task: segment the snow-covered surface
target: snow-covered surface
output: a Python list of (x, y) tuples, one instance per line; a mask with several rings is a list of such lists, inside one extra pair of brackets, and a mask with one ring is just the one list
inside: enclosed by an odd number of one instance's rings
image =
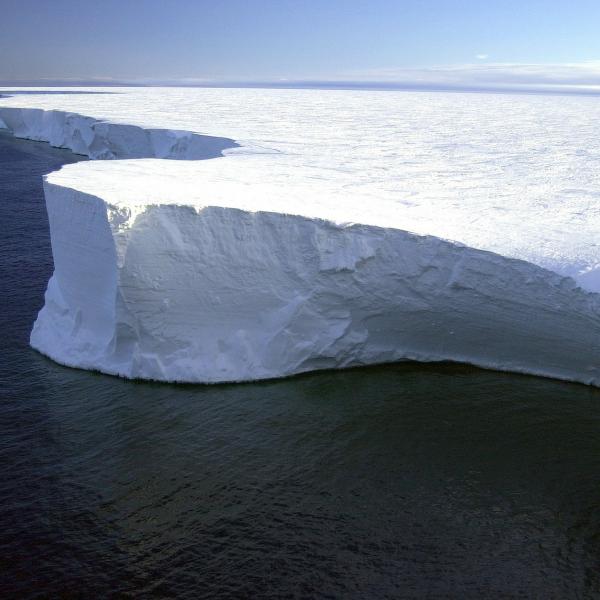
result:
[[(598, 384), (600, 357), (600, 254), (596, 240), (600, 224), (600, 109), (596, 98), (400, 92), (146, 88), (110, 90), (108, 94), (26, 95), (0, 99), (0, 118), (19, 136), (52, 140), (44, 122), (53, 123), (54, 141), (73, 137), (55, 124), (69, 119), (37, 113), (7, 114), (2, 106), (70, 112), (115, 124), (100, 123), (86, 148), (126, 148), (146, 130), (175, 130), (213, 137), (215, 160), (171, 161), (149, 159), (89, 162), (68, 166), (47, 177), (46, 190), (56, 271), (32, 336), (32, 345), (60, 362), (132, 377), (194, 381), (224, 381), (279, 376), (312, 369), (414, 358), (425, 360), (459, 360), (490, 367), (548, 375)], [(136, 152), (133, 156), (168, 156), (168, 152)], [(136, 136), (118, 124), (135, 124)], [(97, 157), (112, 157), (104, 149)]]

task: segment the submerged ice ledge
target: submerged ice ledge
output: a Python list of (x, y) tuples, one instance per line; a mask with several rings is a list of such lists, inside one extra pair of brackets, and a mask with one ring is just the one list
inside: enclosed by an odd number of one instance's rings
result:
[[(127, 180), (126, 163), (103, 164), (79, 163), (47, 176), (45, 186), (55, 268), (46, 293), (46, 301), (31, 334), (31, 346), (63, 364), (133, 378), (194, 382), (242, 381), (284, 376), (317, 369), (345, 367), (411, 359), (425, 361), (453, 360), (495, 369), (535, 374), (600, 386), (600, 295), (580, 289), (573, 280), (527, 262), (429, 236), (419, 236), (395, 227), (337, 223), (302, 205), (294, 212), (261, 210), (261, 202), (244, 202), (219, 181), (206, 188), (201, 169), (188, 187), (176, 187), (173, 174), (145, 170), (149, 178), (141, 183), (135, 170), (136, 192)], [(0, 119), (16, 135), (45, 141), (96, 158), (152, 156), (189, 158), (189, 134), (109, 124), (64, 112), (1, 108)], [(222, 138), (209, 138), (209, 150), (196, 158), (220, 156)], [(174, 190), (161, 201), (149, 189)]]

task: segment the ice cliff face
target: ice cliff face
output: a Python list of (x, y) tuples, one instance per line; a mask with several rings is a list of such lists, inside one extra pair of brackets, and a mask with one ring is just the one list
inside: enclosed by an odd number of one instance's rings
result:
[(95, 159), (152, 158), (191, 160), (214, 158), (222, 155), (223, 150), (237, 146), (233, 140), (168, 129), (149, 129), (126, 124), (105, 122), (78, 114), (55, 110), (27, 109), (0, 106), (0, 128), (8, 129), (17, 137), (33, 140), (49, 142), (52, 146), (69, 149), (75, 153)]
[[(600, 262), (593, 239), (598, 212), (589, 204), (545, 201), (544, 224), (530, 224), (529, 238), (519, 233), (536, 214), (526, 197), (520, 205), (500, 207), (486, 226), (488, 206), (496, 210), (494, 197), (480, 205), (397, 203), (332, 183), (335, 177), (309, 176), (293, 177), (281, 168), (287, 157), (240, 154), (234, 158), (194, 162), (127, 160), (73, 164), (46, 177), (45, 188), (55, 266), (45, 301), (31, 334), (31, 346), (63, 364), (134, 378), (196, 382), (242, 381), (289, 375), (306, 371), (411, 359), (460, 361), (491, 368), (536, 374), (600, 385)], [(231, 139), (112, 123), (55, 110), (0, 108), (0, 120), (18, 136), (49, 141), (95, 158), (160, 157), (183, 158), (215, 157), (236, 144)], [(447, 230), (463, 244), (440, 239)]]
[[(426, 361), (455, 360), (497, 369), (538, 374), (595, 384), (600, 383), (600, 296), (578, 288), (573, 281), (526, 262), (395, 229), (356, 224), (350, 225), (304, 216), (198, 204), (196, 199), (178, 193), (176, 203), (150, 204), (122, 202), (110, 190), (111, 165), (79, 163), (48, 176), (45, 187), (55, 265), (44, 305), (31, 335), (31, 345), (61, 363), (129, 377), (192, 382), (241, 381), (289, 375), (305, 371), (411, 359)], [(93, 182), (78, 186), (106, 190), (106, 199), (74, 188), (78, 173), (86, 171)], [(126, 175), (116, 177), (129, 190)]]

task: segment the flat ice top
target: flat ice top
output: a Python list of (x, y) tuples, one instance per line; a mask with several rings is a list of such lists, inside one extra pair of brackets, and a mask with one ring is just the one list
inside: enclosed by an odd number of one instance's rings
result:
[(179, 129), (237, 139), (244, 147), (226, 152), (226, 158), (194, 162), (146, 160), (94, 162), (71, 165), (49, 176), (49, 181), (99, 196), (112, 204), (135, 207), (157, 203), (230, 206), (250, 210), (264, 210), (326, 218), (339, 223), (359, 222), (437, 236), (531, 262), (574, 278), (586, 289), (600, 292), (600, 98), (584, 97), (417, 92), (152, 88), (108, 89), (109, 94), (25, 95), (0, 99), (0, 105), (65, 110), (103, 119), (152, 127)]

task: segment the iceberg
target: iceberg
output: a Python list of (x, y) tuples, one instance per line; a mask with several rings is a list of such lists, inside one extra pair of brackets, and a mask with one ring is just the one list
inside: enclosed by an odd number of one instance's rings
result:
[[(167, 381), (217, 383), (282, 377), (313, 370), (348, 367), (405, 360), (465, 362), (482, 367), (600, 385), (600, 275), (597, 245), (591, 243), (598, 224), (598, 213), (585, 193), (545, 197), (545, 214), (536, 213), (540, 199), (524, 197), (521, 203), (496, 211), (497, 197), (463, 206), (445, 198), (399, 203), (395, 197), (375, 196), (372, 189), (340, 185), (339, 173), (324, 178), (307, 157), (294, 171), (292, 153), (267, 152), (258, 142), (253, 149), (236, 138), (126, 124), (34, 107), (0, 107), (0, 119), (17, 135), (43, 140), (99, 158), (122, 159), (72, 164), (46, 176), (44, 184), (55, 269), (30, 337), (32, 346), (61, 364), (127, 377)], [(163, 160), (159, 158), (190, 158), (173, 139), (188, 139), (202, 136), (203, 158), (223, 156), (212, 160)], [(151, 132), (162, 130), (162, 143), (155, 145)]]

